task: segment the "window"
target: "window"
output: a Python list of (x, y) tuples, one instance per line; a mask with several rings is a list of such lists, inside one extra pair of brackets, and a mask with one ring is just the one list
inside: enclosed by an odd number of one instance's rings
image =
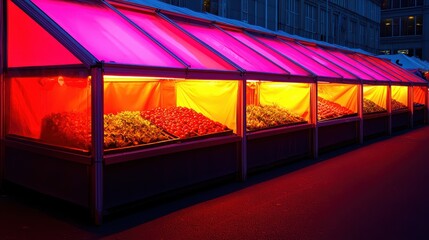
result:
[(416, 16), (416, 35), (422, 35), (423, 33), (423, 17), (421, 16)]
[(399, 36), (400, 34), (400, 18), (398, 17), (394, 18), (393, 17), (392, 26), (392, 36)]
[(386, 9), (390, 9), (391, 7), (391, 0), (383, 0), (381, 7), (382, 10)]
[(279, 12), (278, 17), (279, 15), (278, 28), (281, 30), (285, 30), (285, 31), (293, 34), (297, 33), (297, 29), (299, 26), (299, 0), (280, 0), (279, 3), (279, 7), (278, 5)]
[(415, 5), (415, 0), (401, 0), (401, 8), (410, 7), (414, 7)]
[(315, 17), (316, 7), (312, 5), (308, 4), (305, 4), (305, 31), (306, 31), (310, 33), (315, 33), (315, 24), (316, 20)]
[(355, 47), (357, 34), (357, 23), (356, 21), (352, 21), (351, 20), (350, 25), (349, 31), (350, 35), (349, 39), (351, 43), (351, 47)]
[(392, 8), (399, 8), (400, 6), (400, 0), (392, 0), (392, 5), (391, 3)]
[(422, 48), (416, 48), (415, 51), (415, 56), (421, 59), (422, 59)]
[(423, 1), (425, 0), (416, 0), (416, 6), (423, 6)]
[(409, 35), (415, 35), (415, 17), (413, 16), (410, 16), (406, 17), (402, 17), (401, 20), (402, 21), (401, 26), (402, 26), (401, 33), (402, 36)]
[(248, 0), (242, 0), (241, 3), (242, 14), (241, 18), (243, 21), (247, 23), (248, 21)]
[(321, 9), (320, 14), (320, 30), (319, 28), (320, 36), (320, 40), (322, 41), (326, 41), (326, 32), (327, 34), (326, 25), (326, 11), (323, 9)]
[(383, 19), (381, 22), (380, 31), (380, 36), (383, 37), (391, 37), (392, 35), (392, 25), (393, 19), (389, 19), (391, 18), (387, 19)]

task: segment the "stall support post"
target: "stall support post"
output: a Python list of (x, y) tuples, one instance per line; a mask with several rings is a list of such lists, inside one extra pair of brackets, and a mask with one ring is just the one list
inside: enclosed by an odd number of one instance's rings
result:
[(364, 137), (363, 124), (363, 84), (360, 84), (358, 90), (358, 108), (359, 124), (358, 128), (359, 134), (359, 143), (362, 144), (363, 144)]
[(6, 22), (6, 1), (0, 1), (0, 42), (0, 193), (3, 189), (4, 169), (4, 160), (5, 158), (4, 153), (5, 153), (4, 149), (4, 145), (3, 143), (5, 134), (4, 130), (5, 124), (4, 112), (5, 106), (5, 83), (4, 74), (6, 67), (6, 30), (5, 26)]
[(429, 91), (428, 87), (425, 87), (424, 90), (426, 94), (425, 95), (425, 110), (424, 123), (427, 124), (428, 124), (429, 114)]
[(247, 139), (246, 134), (247, 136), (246, 123), (246, 97), (247, 93), (246, 88), (247, 84), (246, 80), (244, 80), (239, 82), (239, 90), (240, 88), (237, 104), (237, 132), (241, 139), (240, 148), (239, 146), (238, 153), (239, 157), (238, 158), (239, 162), (238, 163), (238, 179), (241, 181), (245, 181), (247, 177)]
[(318, 100), (317, 98), (318, 94), (317, 87), (318, 89), (317, 83), (312, 83), (310, 87), (310, 113), (311, 122), (314, 126), (314, 129), (312, 135), (313, 135), (311, 139), (312, 139), (313, 157), (314, 161), (318, 159), (318, 146), (319, 148), (318, 141), (318, 129), (317, 114), (318, 110), (317, 108), (318, 104)]
[(91, 150), (92, 154), (92, 162), (90, 168), (90, 209), (93, 220), (96, 225), (100, 225), (102, 223), (103, 211), (103, 159), (104, 125), (103, 112), (104, 114), (103, 105), (103, 96), (104, 88), (103, 84), (102, 67), (98, 66), (91, 69), (91, 115), (92, 137), (92, 146)]
[(388, 121), (388, 135), (391, 136), (392, 134), (392, 110), (391, 103), (392, 99), (391, 92), (391, 85), (388, 85), (387, 90), (387, 103), (386, 105), (388, 113), (389, 118)]
[(413, 86), (409, 86), (408, 89), (408, 107), (410, 112), (409, 121), (409, 128), (414, 128), (414, 88)]

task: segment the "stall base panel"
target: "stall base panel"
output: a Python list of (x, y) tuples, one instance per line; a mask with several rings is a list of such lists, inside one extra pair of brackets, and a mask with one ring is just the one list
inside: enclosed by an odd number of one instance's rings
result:
[(174, 195), (173, 193), (179, 192), (191, 189), (195, 186), (215, 181), (227, 176), (234, 177), (237, 172), (238, 158), (237, 152), (238, 148), (237, 143), (233, 143), (211, 147), (190, 150), (176, 153), (141, 159), (115, 164), (105, 166), (104, 173), (104, 207), (107, 209), (134, 202), (155, 199), (164, 195)]
[(306, 129), (306, 130), (276, 135), (248, 140), (247, 147), (247, 159), (248, 169), (253, 170), (257, 170), (271, 167), (278, 164), (286, 163), (312, 156), (312, 151), (311, 136), (313, 129)]
[(391, 119), (392, 117), (392, 131), (398, 131), (406, 129), (410, 127), (410, 117), (409, 112), (403, 112), (405, 113), (400, 113), (392, 114)]
[(390, 117), (386, 116), (385, 117), (381, 117), (368, 119), (364, 119), (363, 122), (363, 131), (364, 139), (369, 139), (387, 135), (389, 134), (389, 118)]
[(413, 114), (413, 118), (414, 124), (424, 124), (425, 122), (425, 113), (426, 113), (425, 109), (421, 109), (417, 110), (414, 110)]
[(85, 207), (89, 207), (89, 166), (84, 164), (64, 160), (45, 156), (20, 149), (7, 147), (5, 153), (5, 179), (10, 182), (36, 191), (40, 193), (55, 197)]
[(353, 144), (358, 143), (359, 131), (359, 123), (352, 121), (353, 122), (342, 123), (320, 127), (319, 126), (318, 133), (318, 148), (321, 153), (337, 149), (341, 147)]

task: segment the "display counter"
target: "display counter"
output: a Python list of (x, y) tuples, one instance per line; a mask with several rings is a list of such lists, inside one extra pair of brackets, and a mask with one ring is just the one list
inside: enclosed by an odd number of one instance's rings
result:
[(312, 143), (314, 128), (314, 124), (311, 124), (311, 116), (310, 100), (311, 84), (305, 83), (291, 83), (259, 81), (247, 81), (246, 92), (246, 102), (247, 156), (247, 165), (249, 170), (255, 170), (311, 156), (312, 152)]
[(359, 85), (355, 84), (323, 83), (318, 83), (317, 90), (318, 95), (317, 100), (317, 132), (319, 153), (320, 152), (328, 151), (346, 145), (353, 144), (359, 142), (360, 124), (360, 118), (358, 115), (358, 95)]
[(364, 139), (367, 139), (375, 137), (384, 135), (388, 135), (390, 131), (390, 116), (388, 112), (387, 104), (388, 96), (388, 86), (367, 85), (363, 85), (363, 135)]
[(411, 109), (409, 103), (409, 86), (391, 86), (391, 131), (399, 131), (411, 127)]
[[(239, 81), (219, 80), (162, 79), (142, 77), (116, 76), (104, 76), (104, 145), (104, 205), (106, 209), (141, 199), (148, 198), (173, 190), (188, 187), (207, 181), (236, 176), (240, 154), (241, 137), (237, 136), (238, 103), (240, 90)], [(87, 207), (88, 192), (89, 180), (87, 174), (91, 161), (91, 84), (90, 77), (79, 77), (59, 75), (38, 77), (11, 77), (6, 80), (7, 98), (8, 105), (6, 123), (6, 178), (10, 181)], [(69, 191), (65, 191), (64, 186), (68, 186)]]

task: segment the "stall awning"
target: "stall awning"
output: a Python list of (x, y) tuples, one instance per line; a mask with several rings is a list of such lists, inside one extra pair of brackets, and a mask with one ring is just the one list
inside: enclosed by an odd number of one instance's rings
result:
[(111, 9), (101, 1), (76, 1), (54, 0), (32, 0), (32, 2), (46, 14), (51, 19), (63, 29), (85, 49), (91, 53), (99, 62), (103, 61), (110, 64), (126, 64), (135, 65), (185, 69), (184, 64), (167, 52), (160, 46)]
[(115, 6), (118, 10), (142, 29), (181, 59), (191, 69), (226, 71), (237, 71), (237, 69), (220, 57), (192, 38), (165, 19), (160, 16), (154, 11), (144, 11), (122, 5), (123, 6)]
[(182, 28), (191, 34), (201, 42), (205, 44), (214, 51), (223, 56), (235, 64), (245, 72), (247, 77), (252, 78), (259, 78), (264, 77), (269, 79), (273, 75), (278, 75), (273, 78), (281, 78), (279, 75), (285, 76), (291, 74), (279, 66), (267, 59), (262, 55), (221, 30), (214, 25), (201, 22), (187, 21), (184, 19), (175, 18), (174, 21)]
[(224, 31), (235, 38), (264, 56), (265, 57), (285, 70), (295, 77), (301, 77), (311, 79), (313, 82), (314, 75), (303, 67), (284, 56), (268, 46), (264, 44), (256, 39), (251, 34), (247, 33), (240, 29), (234, 28), (225, 28), (224, 26), (223, 31)]

